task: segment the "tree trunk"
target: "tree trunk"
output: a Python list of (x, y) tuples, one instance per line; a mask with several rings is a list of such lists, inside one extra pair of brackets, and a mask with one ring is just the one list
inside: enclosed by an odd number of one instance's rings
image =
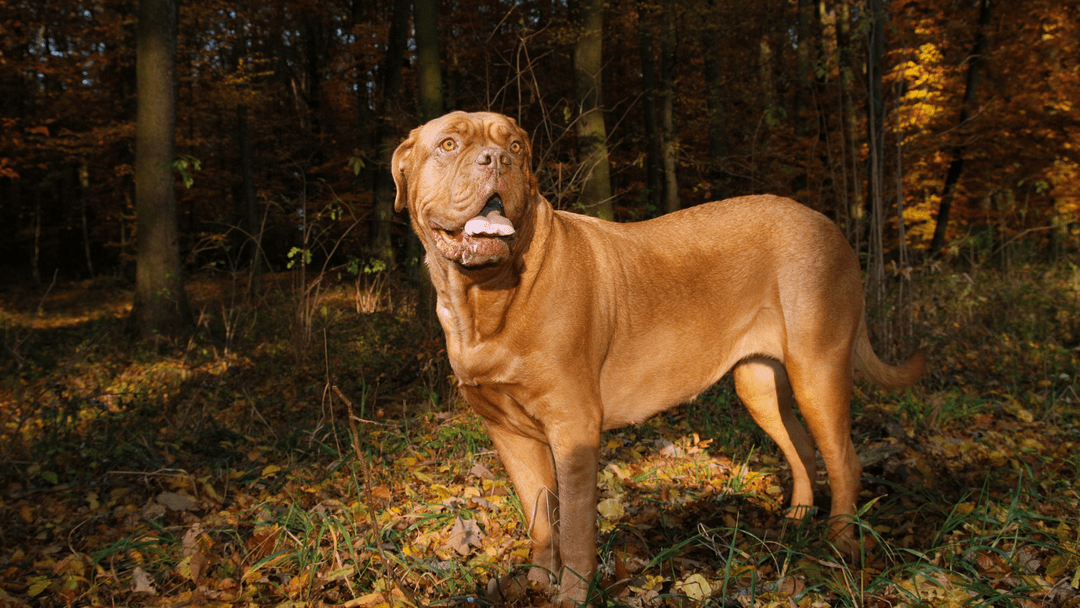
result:
[(191, 316), (183, 285), (178, 242), (177, 211), (173, 173), (176, 108), (176, 74), (175, 67), (178, 8), (176, 0), (140, 0), (137, 30), (137, 101), (135, 177), (137, 230), (136, 240), (137, 252), (136, 287), (132, 318), (141, 338), (148, 339), (164, 334), (177, 334), (191, 326)]
[(664, 209), (667, 214), (680, 209), (677, 175), (677, 152), (678, 148), (677, 133), (674, 117), (675, 55), (675, 37), (674, 14), (676, 3), (669, 1), (663, 5), (661, 22), (661, 79), (660, 102), (661, 143), (664, 174)]
[(257, 296), (263, 294), (263, 270), (261, 246), (262, 238), (262, 228), (254, 181), (253, 157), (248, 110), (246, 103), (237, 106), (237, 133), (242, 181), (241, 194), (242, 198), (243, 220), (242, 224), (247, 242), (245, 248), (249, 250), (248, 260), (249, 264), (249, 294)]
[(443, 114), (443, 89), (441, 73), (438, 28), (439, 0), (415, 0), (414, 4), (417, 54), (417, 74), (420, 102), (420, 122), (425, 123)]
[(782, 123), (783, 111), (779, 106), (776, 84), (773, 74), (773, 51), (769, 33), (767, 29), (762, 35), (759, 42), (759, 78), (765, 115), (765, 125), (771, 128)]
[(33, 188), (34, 194), (34, 214), (33, 247), (31, 263), (31, 272), (33, 281), (35, 285), (40, 284), (41, 280), (40, 267), (40, 245), (42, 228), (41, 187), (40, 186)]
[[(987, 46), (986, 30), (990, 19), (990, 0), (981, 0), (978, 27), (975, 44), (968, 62), (964, 95), (959, 118), (959, 126), (963, 127), (969, 119), (969, 109), (974, 102), (979, 78), (979, 71), (985, 61)], [(933, 256), (938, 254), (944, 245), (955, 187), (958, 182), (963, 169), (966, 144), (962, 143), (953, 147), (951, 160), (947, 173), (937, 216), (935, 230), (930, 247), (930, 254)]]
[[(370, 86), (375, 79), (373, 70), (368, 68), (366, 55), (361, 52), (350, 58), (356, 65), (356, 79), (353, 85), (357, 107), (356, 124), (357, 139), (356, 144), (361, 158), (365, 161), (356, 182), (369, 192), (374, 193), (378, 178), (379, 168), (378, 163), (371, 160), (379, 158), (376, 148), (375, 103)], [(373, 9), (370, 3), (363, 0), (351, 0), (351, 18), (353, 27), (359, 29), (372, 18), (369, 14)]]
[(614, 217), (610, 181), (610, 169), (607, 146), (607, 137), (602, 104), (602, 56), (603, 0), (577, 0), (570, 3), (573, 19), (580, 32), (574, 48), (573, 59), (575, 87), (581, 115), (575, 123), (579, 153), (583, 167), (583, 180), (579, 204), (587, 214), (610, 220)]
[(867, 107), (869, 148), (868, 171), (868, 205), (870, 209), (871, 223), (869, 239), (869, 252), (867, 289), (874, 295), (874, 303), (880, 303), (884, 277), (883, 246), (884, 215), (883, 202), (883, 154), (884, 132), (884, 103), (882, 97), (882, 64), (884, 53), (884, 0), (869, 0), (871, 27), (869, 33), (869, 53), (867, 59), (868, 92)]
[(811, 22), (813, 7), (813, 0), (798, 0), (798, 9), (796, 61), (796, 80), (795, 89), (794, 120), (795, 136), (804, 137), (808, 134), (807, 107), (807, 100), (809, 93), (811, 70)]
[(90, 239), (87, 214), (86, 198), (89, 187), (89, 166), (85, 158), (80, 160), (77, 170), (78, 181), (77, 194), (80, 204), (81, 219), (84, 248), (89, 278), (94, 278), (95, 274), (92, 261)]
[[(438, 30), (438, 22), (440, 1), (436, 0), (415, 0), (414, 8), (417, 54), (417, 72), (420, 101), (420, 120), (423, 124), (443, 114), (444, 105)], [(418, 293), (418, 317), (426, 320), (429, 331), (441, 335), (436, 309), (437, 297), (430, 279), (429, 269), (424, 262), (424, 249), (418, 237), (410, 230), (408, 234), (408, 255), (411, 273), (416, 282)]]
[(393, 152), (398, 143), (395, 126), (392, 120), (398, 109), (400, 92), (403, 80), (402, 73), (403, 59), (408, 41), (411, 0), (394, 0), (385, 61), (381, 69), (382, 81), (381, 110), (378, 117), (377, 138), (379, 165), (374, 194), (375, 202), (372, 231), (373, 236), (372, 255), (393, 268), (394, 263), (392, 242), (391, 238), (394, 212), (395, 188), (390, 171)]
[(638, 0), (638, 24), (639, 46), (642, 75), (644, 124), (646, 144), (646, 168), (648, 195), (648, 200), (653, 212), (662, 206), (662, 190), (660, 136), (657, 120), (657, 96), (655, 66), (651, 28), (652, 12), (647, 1)]
[(726, 197), (726, 189), (721, 168), (727, 153), (726, 129), (722, 94), (723, 90), (723, 74), (719, 54), (713, 51), (719, 48), (720, 40), (717, 23), (721, 19), (716, 0), (709, 0), (709, 12), (711, 17), (704, 30), (704, 46), (710, 51), (705, 53), (705, 78), (707, 113), (709, 154), (709, 175), (711, 200), (720, 200)]
[[(838, 67), (840, 74), (840, 97), (843, 143), (851, 158), (851, 194), (848, 198), (846, 232), (848, 239), (858, 255), (860, 251), (861, 220), (863, 216), (862, 207), (861, 180), (859, 168), (858, 141), (858, 119), (852, 97), (855, 70), (854, 47), (851, 35), (851, 18), (849, 0), (839, 0), (838, 6), (837, 27)], [(849, 166), (845, 154), (843, 174), (847, 175)]]

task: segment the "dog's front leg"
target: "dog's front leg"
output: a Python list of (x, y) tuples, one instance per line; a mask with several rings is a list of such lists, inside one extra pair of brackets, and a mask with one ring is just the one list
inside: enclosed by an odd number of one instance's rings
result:
[(600, 423), (575, 417), (576, 419), (553, 422), (547, 429), (557, 473), (560, 504), (559, 528), (562, 540), (561, 551), (563, 566), (560, 578), (560, 588), (554, 604), (582, 603), (586, 601), (590, 582), (596, 570), (597, 473), (600, 436)]
[[(537, 583), (544, 589), (550, 588), (551, 576), (557, 576), (561, 567), (557, 521), (559, 504), (557, 495), (555, 469), (551, 451), (548, 445), (536, 439), (522, 435), (495, 421), (487, 420), (488, 432), (517, 491), (527, 522), (533, 544), (532, 563), (537, 566), (529, 571), (528, 580)], [(509, 578), (499, 585), (510, 583)]]

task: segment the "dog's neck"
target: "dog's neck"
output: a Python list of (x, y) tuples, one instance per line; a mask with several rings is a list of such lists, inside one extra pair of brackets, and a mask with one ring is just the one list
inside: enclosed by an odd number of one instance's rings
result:
[(503, 330), (507, 311), (512, 305), (519, 290), (528, 290), (534, 277), (551, 229), (554, 212), (549, 202), (537, 194), (535, 204), (529, 205), (530, 215), (519, 222), (510, 255), (505, 262), (478, 268), (467, 268), (446, 258), (436, 249), (428, 247), (426, 259), (438, 298), (437, 312), (446, 334), (448, 349), (467, 348)]

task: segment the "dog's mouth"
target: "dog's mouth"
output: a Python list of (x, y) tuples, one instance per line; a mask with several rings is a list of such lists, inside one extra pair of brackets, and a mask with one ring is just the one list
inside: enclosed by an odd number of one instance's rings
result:
[(463, 227), (457, 231), (441, 228), (433, 222), (430, 225), (435, 238), (435, 244), (444, 257), (468, 267), (484, 266), (500, 262), (508, 257), (515, 232), (513, 224), (504, 214), (505, 212), (501, 196), (497, 192), (491, 196), (477, 215), (466, 221)]
[(479, 214), (466, 222), (463, 229), (464, 234), (473, 237), (509, 237), (515, 233), (515, 229), (511, 221), (504, 216), (504, 209), (501, 196), (496, 192), (487, 202)]

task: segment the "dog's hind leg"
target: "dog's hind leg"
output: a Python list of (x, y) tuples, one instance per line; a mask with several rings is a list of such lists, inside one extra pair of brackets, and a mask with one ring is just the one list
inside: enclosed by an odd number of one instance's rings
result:
[(813, 484), (816, 474), (816, 464), (814, 444), (795, 414), (793, 408), (794, 402), (792, 390), (787, 374), (782, 364), (773, 359), (758, 357), (743, 361), (733, 371), (736, 391), (757, 424), (777, 443), (791, 467), (794, 482), (789, 517), (801, 518), (809, 514), (813, 507)]
[(796, 401), (824, 461), (832, 494), (830, 515), (833, 540), (839, 549), (850, 556), (858, 554), (858, 546), (854, 538), (854, 530), (851, 525), (859, 495), (862, 470), (851, 436), (850, 402), (852, 391), (852, 369), (850, 359), (834, 353), (819, 353), (812, 365), (806, 366), (789, 364), (787, 368)]

